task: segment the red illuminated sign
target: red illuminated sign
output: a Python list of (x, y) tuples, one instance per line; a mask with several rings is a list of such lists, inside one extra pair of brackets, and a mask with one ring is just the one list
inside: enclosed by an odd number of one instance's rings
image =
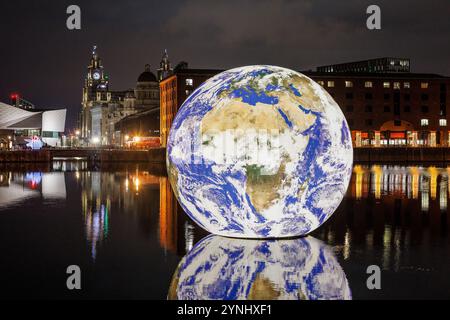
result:
[(405, 139), (405, 133), (403, 132), (391, 132), (390, 134), (390, 138), (393, 139)]

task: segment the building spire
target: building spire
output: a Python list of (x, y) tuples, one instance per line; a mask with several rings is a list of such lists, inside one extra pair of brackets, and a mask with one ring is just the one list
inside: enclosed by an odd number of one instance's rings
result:
[(167, 49), (164, 49), (164, 53), (160, 64), (161, 68), (168, 67), (166, 66), (170, 64)]
[(168, 54), (167, 49), (164, 49), (164, 52), (162, 58), (160, 62), (160, 67), (158, 70), (158, 77), (159, 81), (160, 81), (165, 78), (172, 73), (172, 70)]

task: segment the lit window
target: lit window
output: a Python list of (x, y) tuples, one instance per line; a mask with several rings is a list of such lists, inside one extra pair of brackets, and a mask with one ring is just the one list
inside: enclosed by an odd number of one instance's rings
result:
[(186, 85), (189, 86), (193, 86), (193, 79), (189, 78), (187, 78), (186, 81)]
[(318, 81), (318, 83), (319, 85), (324, 86), (324, 81)]
[(442, 126), (447, 126), (447, 120), (445, 119), (440, 119), (439, 121), (439, 125)]
[(409, 89), (410, 87), (410, 82), (404, 82), (404, 88)]
[(429, 86), (428, 82), (422, 82), (421, 85), (421, 89), (427, 89)]
[(421, 119), (421, 126), (428, 126), (428, 119)]
[(383, 88), (390, 88), (390, 82), (383, 82)]
[(366, 81), (365, 84), (365, 88), (372, 88), (373, 86), (373, 85), (372, 81)]
[(398, 90), (399, 88), (400, 90), (400, 82), (394, 82), (393, 84), (393, 88)]
[(345, 87), (350, 88), (348, 87), (353, 87), (353, 82), (351, 81), (345, 81)]
[(327, 84), (328, 87), (334, 87), (334, 81), (328, 81)]

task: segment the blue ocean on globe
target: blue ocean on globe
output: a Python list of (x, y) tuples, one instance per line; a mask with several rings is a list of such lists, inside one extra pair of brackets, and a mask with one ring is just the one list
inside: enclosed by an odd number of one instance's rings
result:
[(346, 276), (331, 249), (322, 242), (309, 236), (295, 239), (271, 240), (261, 240), (235, 239), (212, 235), (199, 242), (180, 262), (173, 276), (168, 295), (168, 299), (181, 300), (350, 300), (352, 295)]
[(331, 216), (340, 203), (347, 189), (351, 175), (353, 156), (351, 136), (345, 117), (337, 104), (321, 86), (303, 74), (285, 68), (264, 65), (242, 67), (223, 72), (206, 81), (189, 96), (179, 110), (173, 122), (167, 141), (167, 165), (170, 182), (179, 203), (192, 220), (211, 233), (225, 236), (249, 238), (272, 238), (304, 235), (319, 227)]

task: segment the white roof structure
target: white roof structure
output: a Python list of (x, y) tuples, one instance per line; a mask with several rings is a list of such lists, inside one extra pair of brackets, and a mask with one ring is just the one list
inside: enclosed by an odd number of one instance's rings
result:
[(0, 129), (12, 130), (29, 129), (42, 129), (42, 131), (49, 131), (64, 132), (65, 130), (66, 109), (43, 111), (32, 111), (24, 110), (20, 108), (0, 102)]

